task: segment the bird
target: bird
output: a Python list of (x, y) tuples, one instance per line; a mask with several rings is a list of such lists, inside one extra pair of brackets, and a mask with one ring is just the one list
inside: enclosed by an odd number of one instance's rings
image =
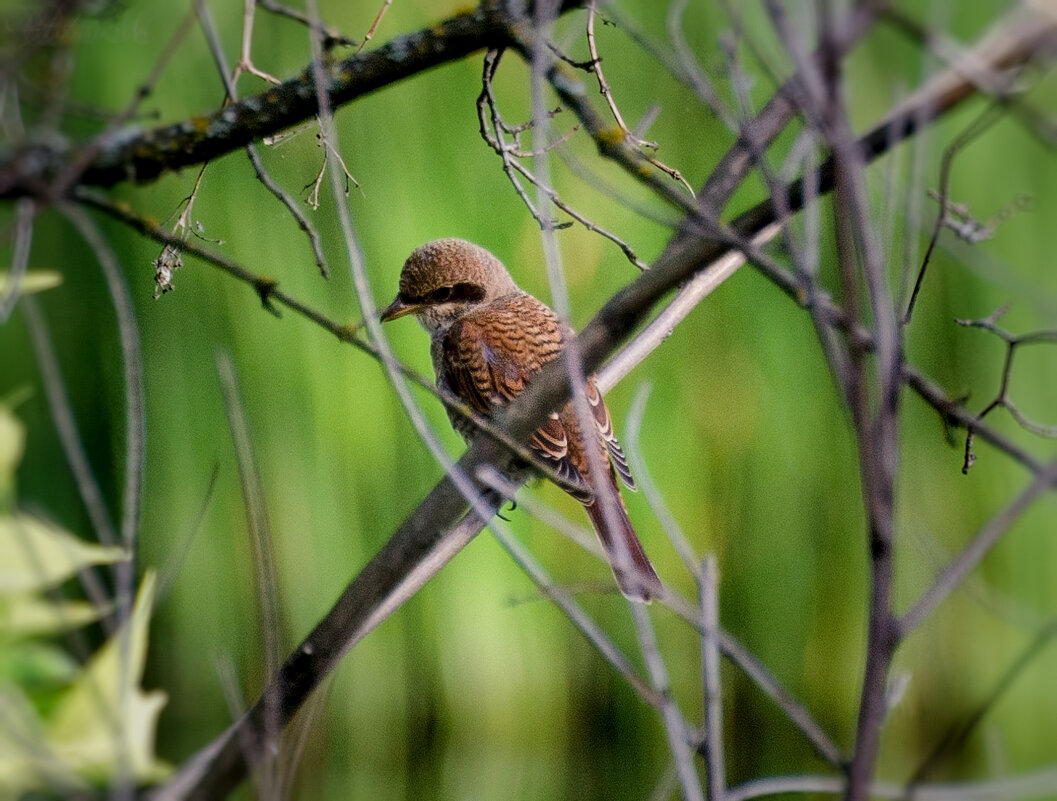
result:
[[(548, 306), (518, 287), (502, 262), (486, 249), (464, 239), (446, 238), (425, 243), (412, 252), (402, 267), (397, 296), (379, 315), (383, 323), (413, 314), (430, 335), (432, 360), (439, 388), (455, 395), (480, 415), (488, 419), (517, 396), (545, 365), (560, 356), (573, 334)], [(560, 486), (584, 505), (613, 571), (619, 589), (629, 599), (645, 603), (663, 594), (662, 584), (633, 527), (617, 485), (617, 476), (631, 491), (636, 488), (627, 460), (613, 429), (612, 420), (593, 377), (585, 381), (586, 400), (591, 412), (593, 430), (583, 431), (572, 400), (545, 420), (529, 441), (530, 452), (562, 480)], [(464, 415), (449, 409), (450, 422), (469, 444), (477, 429)], [(594, 463), (606, 466), (599, 476), (591, 472), (589, 452), (593, 448), (598, 457)], [(599, 500), (600, 482), (606, 482), (613, 502)]]

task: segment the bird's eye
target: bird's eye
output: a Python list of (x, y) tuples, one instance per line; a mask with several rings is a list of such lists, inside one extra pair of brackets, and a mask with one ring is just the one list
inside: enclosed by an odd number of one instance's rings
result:
[(429, 295), (429, 299), (433, 302), (439, 303), (447, 301), (450, 299), (452, 292), (452, 287), (446, 286), (433, 290)]

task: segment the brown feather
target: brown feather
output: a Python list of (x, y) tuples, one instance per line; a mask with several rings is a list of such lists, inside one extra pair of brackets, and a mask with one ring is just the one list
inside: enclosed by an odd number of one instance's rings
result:
[[(476, 413), (488, 417), (515, 398), (544, 366), (560, 356), (570, 332), (563, 328), (555, 314), (544, 304), (517, 288), (500, 261), (486, 250), (463, 240), (447, 239), (430, 242), (414, 251), (403, 266), (398, 297), (382, 314), (383, 321), (414, 313), (431, 334), (433, 359), (439, 384), (465, 401)], [(633, 529), (617, 487), (617, 475), (630, 489), (636, 489), (626, 458), (614, 432), (611, 417), (592, 377), (586, 381), (586, 395), (594, 423), (592, 432), (583, 433), (571, 401), (536, 429), (529, 444), (533, 453), (568, 484), (582, 486), (582, 491), (562, 487), (585, 505), (624, 595), (643, 602), (662, 594), (662, 586)], [(448, 412), (454, 427), (469, 441), (476, 431), (462, 415)], [(607, 500), (600, 502), (591, 488), (605, 481), (611, 490), (602, 494)], [(601, 476), (591, 476), (590, 462), (605, 466)], [(589, 454), (593, 447), (597, 461)]]

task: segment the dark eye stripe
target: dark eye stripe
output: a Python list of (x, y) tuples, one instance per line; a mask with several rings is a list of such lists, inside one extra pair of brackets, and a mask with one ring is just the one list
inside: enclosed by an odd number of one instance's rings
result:
[(468, 282), (463, 282), (455, 285), (452, 289), (451, 296), (453, 300), (468, 301), (478, 301), (483, 299), (485, 293), (483, 288), (480, 285)]
[(415, 297), (407, 296), (403, 299), (410, 303), (418, 303), (429, 302), (433, 303), (477, 301), (484, 299), (485, 291), (480, 285), (470, 282), (461, 282), (454, 285), (439, 287), (424, 295)]

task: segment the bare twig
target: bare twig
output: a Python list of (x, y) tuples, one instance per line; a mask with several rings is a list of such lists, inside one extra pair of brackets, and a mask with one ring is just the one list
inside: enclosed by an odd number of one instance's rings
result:
[[(653, 513), (689, 571), (699, 580), (699, 558), (692, 544), (673, 515), (652, 478), (640, 446), (641, 440), (640, 436), (647, 400), (652, 386), (645, 382), (636, 393), (628, 414), (624, 432), (623, 443), (639, 488), (645, 497)], [(612, 362), (603, 373), (608, 379), (611, 375), (609, 368)], [(630, 345), (622, 351), (621, 356), (631, 349)]]
[[(243, 41), (243, 58), (230, 75), (216, 29), (204, 0), (196, 0), (195, 4), (198, 15), (227, 94), (231, 101), (237, 101), (236, 81), (241, 69), (275, 83), (279, 81), (256, 70), (248, 59), (249, 34), (246, 30), (251, 30), (254, 5), (255, 0), (245, 0), (245, 10)], [(267, 172), (255, 145), (247, 144), (245, 150), (258, 179), (287, 209), (308, 238), (317, 266), (325, 279), (329, 273), (319, 235), (291, 195), (284, 190)]]
[[(216, 354), (216, 364), (238, 468), (246, 521), (255, 568), (255, 581), (260, 621), (263, 673), (269, 677), (276, 673), (280, 660), (284, 626), (282, 620), (280, 595), (273, 540), (262, 479), (253, 446), (234, 363), (229, 353), (221, 351)], [(277, 740), (282, 728), (276, 699), (267, 696), (262, 718), (265, 738)], [(265, 797), (271, 797), (278, 785), (274, 771), (274, 763), (269, 762), (261, 779)]]
[[(986, 330), (996, 335), (1006, 343), (1006, 352), (1002, 372), (999, 391), (993, 400), (976, 416), (976, 420), (980, 421), (996, 408), (1005, 407), (1022, 428), (1041, 437), (1057, 438), (1057, 425), (1050, 426), (1037, 423), (1027, 417), (1010, 397), (1009, 388), (1015, 354), (1020, 346), (1035, 344), (1057, 344), (1057, 330), (1042, 330), (1022, 335), (1014, 335), (997, 324), (998, 318), (1005, 312), (1005, 308), (1000, 308), (986, 318), (979, 320), (955, 320), (959, 325)], [(962, 471), (966, 474), (976, 461), (976, 457), (972, 447), (974, 438), (974, 426), (968, 426), (965, 447), (965, 455)]]
[(642, 604), (632, 604), (637, 634), (653, 687), (661, 699), (660, 710), (671, 754), (682, 791), (683, 801), (706, 801), (694, 764), (693, 753), (688, 742), (686, 721), (671, 695), (667, 670), (649, 616), (649, 610)]
[(720, 649), (719, 639), (718, 580), (715, 556), (710, 555), (703, 559), (700, 574), (700, 597), (702, 621), (702, 670), (704, 690), (704, 729), (703, 748), (708, 772), (706, 785), (709, 801), (726, 801), (726, 766), (724, 756), (721, 680), (719, 659)]
[[(238, 77), (244, 72), (250, 74), (272, 84), (280, 84), (279, 80), (268, 73), (258, 69), (254, 64), (251, 56), (254, 18), (257, 4), (256, 0), (244, 0), (243, 22), (240, 57), (231, 75), (230, 84), (237, 84)], [(197, 11), (200, 17), (203, 13), (204, 5), (197, 2)], [(229, 94), (230, 100), (234, 101), (238, 98), (233, 94)], [(216, 47), (211, 39), (210, 44), (215, 51)]]
[[(767, 5), (801, 76), (797, 101), (822, 134), (833, 151), (837, 258), (842, 293), (848, 319), (853, 324), (865, 324), (867, 314), (860, 302), (865, 296), (874, 328), (874, 365), (870, 366), (862, 343), (849, 338), (847, 364), (833, 365), (855, 428), (867, 525), (871, 575), (864, 677), (861, 692), (854, 752), (848, 767), (847, 801), (866, 801), (880, 744), (881, 730), (887, 709), (885, 693), (887, 677), (897, 640), (897, 629), (890, 604), (893, 579), (894, 491), (898, 457), (898, 409), (902, 356), (901, 334), (883, 272), (883, 257), (873, 227), (863, 176), (865, 160), (853, 137), (844, 104), (839, 40), (847, 21), (829, 9), (821, 17), (821, 59), (818, 64), (808, 59), (796, 35), (787, 29), (785, 15), (775, 2)], [(876, 398), (871, 398), (871, 385), (876, 386)]]
[(142, 354), (133, 305), (123, 273), (118, 265), (116, 256), (96, 224), (80, 207), (63, 204), (60, 209), (92, 249), (103, 272), (117, 319), (124, 376), (125, 422), (125, 473), (123, 485), (120, 542), (129, 554), (129, 559), (115, 564), (116, 608), (119, 624), (124, 622), (131, 609), (135, 588), (137, 544), (141, 516), (146, 444), (146, 428)]
[(954, 160), (964, 148), (993, 124), (1003, 117), (1003, 105), (998, 101), (988, 104), (985, 108), (955, 139), (945, 150), (941, 162), (939, 199), (940, 209), (933, 227), (929, 242), (916, 277), (902, 322), (903, 325), (908, 325), (912, 318), (914, 308), (923, 283), (927, 268), (947, 218), (947, 206), (951, 171)]
[[(914, 788), (913, 798), (923, 801), (1029, 801), (1049, 798), (1057, 778), (1057, 769), (1051, 768), (995, 780), (941, 784), (926, 784)], [(748, 801), (755, 798), (794, 793), (814, 793), (838, 795), (845, 791), (846, 781), (842, 776), (781, 776), (750, 781), (730, 789), (727, 796), (728, 801)], [(868, 788), (872, 797), (894, 801), (901, 801), (907, 797), (907, 789), (904, 785), (891, 783), (874, 783)]]
[(960, 427), (972, 432), (974, 439), (978, 437), (1002, 452), (1034, 474), (1041, 472), (1044, 467), (1043, 463), (1007, 436), (979, 421), (978, 416), (967, 409), (961, 401), (951, 399), (943, 389), (933, 381), (911, 365), (903, 365), (903, 377), (906, 384), (927, 403), (939, 412), (945, 424)]
[[(312, 24), (307, 15), (296, 9), (291, 8), (273, 0), (256, 0), (257, 5), (263, 9), (272, 13), (295, 21), (308, 27)], [(318, 28), (324, 50), (329, 50), (338, 45), (354, 47), (357, 45), (356, 41), (342, 34), (334, 28), (320, 24)]]
[(362, 41), (356, 49), (356, 53), (361, 52), (366, 45), (374, 36), (386, 12), (394, 0), (383, 0), (383, 3), (376, 15), (370, 27), (366, 33)]
[(900, 636), (904, 637), (920, 625), (964, 579), (997, 542), (1009, 527), (1041, 494), (1057, 486), (1057, 462), (1053, 462), (1038, 473), (1030, 484), (1006, 507), (989, 521), (957, 557), (949, 564), (917, 602), (900, 620), (898, 626)]
[[(501, 50), (491, 50), (485, 55), (482, 82), (482, 91), (477, 100), (478, 113), (481, 135), (489, 145), (502, 159), (504, 171), (521, 199), (542, 229), (548, 227), (559, 229), (568, 227), (571, 223), (560, 223), (554, 219), (542, 217), (518, 176), (522, 176), (547, 196), (552, 203), (590, 231), (595, 232), (618, 245), (631, 263), (644, 270), (646, 266), (626, 241), (607, 229), (595, 223), (566, 203), (552, 187), (540, 181), (519, 159), (533, 157), (539, 153), (560, 146), (577, 130), (578, 126), (553, 142), (546, 144), (540, 149), (526, 151), (520, 147), (518, 135), (524, 131), (535, 128), (533, 120), (515, 127), (506, 123), (499, 110), (492, 88), (492, 82), (502, 54)], [(513, 135), (513, 141), (506, 142), (506, 134)]]
[(20, 297), (21, 282), (27, 270), (33, 235), (33, 225), (37, 210), (35, 202), (28, 198), (22, 198), (17, 202), (14, 225), (14, 238), (11, 259), (11, 266), (6, 275), (7, 282), (3, 293), (0, 297), (0, 325), (6, 324)]
[(615, 101), (603, 71), (594, 33), (594, 25), (596, 14), (596, 0), (589, 0), (586, 35), (591, 58), (590, 67), (597, 79), (600, 92), (604, 97), (617, 124), (620, 132), (645, 160), (683, 185), (692, 197), (694, 193), (693, 187), (687, 182), (680, 171), (662, 162), (654, 156), (645, 152), (647, 150), (657, 151), (659, 145), (655, 142), (641, 139), (627, 126)]
[(194, 205), (208, 165), (208, 161), (200, 167), (190, 194), (182, 202), (183, 207), (172, 229), (172, 236), (166, 240), (161, 253), (154, 261), (155, 273), (154, 279), (155, 283), (154, 299), (156, 300), (166, 293), (175, 289), (174, 280), (174, 273), (183, 266), (182, 252), (185, 248), (185, 240), (193, 231), (191, 220)]

